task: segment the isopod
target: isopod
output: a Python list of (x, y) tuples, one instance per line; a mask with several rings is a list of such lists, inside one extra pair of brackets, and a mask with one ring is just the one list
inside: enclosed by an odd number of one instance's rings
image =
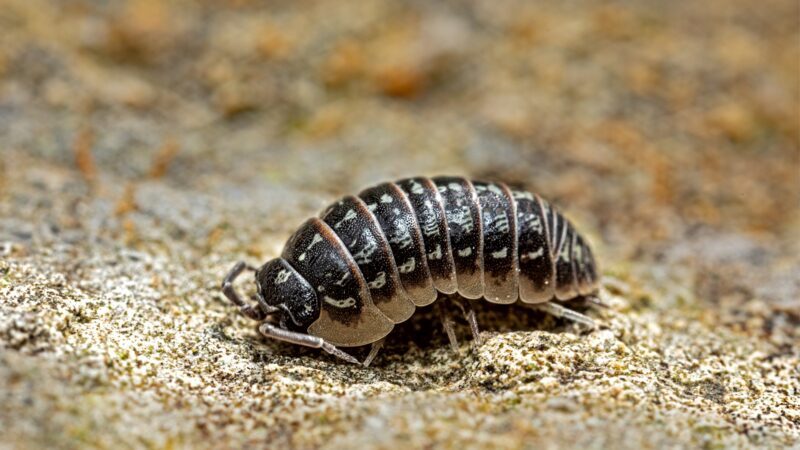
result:
[[(414, 177), (370, 187), (356, 196), (346, 196), (306, 222), (290, 237), (280, 256), (257, 268), (238, 261), (222, 282), (222, 292), (248, 317), (260, 322), (259, 331), (269, 338), (321, 349), (350, 362), (360, 363), (339, 347), (373, 346), (363, 364), (368, 366), (395, 325), (404, 322), (420, 307), (434, 303), (442, 295), (457, 294), (466, 300), (483, 299), (496, 304), (522, 303), (594, 328), (594, 320), (554, 302), (591, 297), (598, 288), (597, 267), (589, 245), (568, 220), (542, 198), (528, 192), (513, 190), (501, 182), (472, 181), (459, 177)], [(246, 303), (233, 288), (233, 282), (246, 268), (255, 272), (257, 304)], [(477, 343), (481, 343), (475, 314), (468, 302), (460, 302)], [(442, 316), (451, 343), (455, 348), (455, 338), (449, 318)]]

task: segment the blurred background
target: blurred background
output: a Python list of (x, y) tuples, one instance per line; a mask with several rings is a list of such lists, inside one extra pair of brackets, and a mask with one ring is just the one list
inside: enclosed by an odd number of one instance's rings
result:
[[(105, 2), (4, 0), (0, 18), (0, 137), (4, 153), (79, 169), (116, 187), (145, 178), (162, 178), (170, 186), (246, 202), (258, 196), (265, 217), (272, 211), (272, 186), (330, 194), (323, 201), (378, 181), (413, 174), (457, 173), (479, 178), (495, 178), (539, 192), (594, 226), (614, 246), (673, 238), (695, 224), (780, 235), (797, 228), (800, 109), (799, 6), (795, 1), (643, 2), (536, 2), (522, 1), (418, 2), (366, 1), (349, 4), (301, 1), (258, 2), (243, 0), (212, 2), (140, 0)], [(299, 208), (289, 199), (279, 199), (285, 211)], [(6, 156), (6, 169), (16, 161)]]
[[(800, 5), (796, 0), (624, 1), (357, 1), (85, 1), (1, 0), (0, 5), (0, 237), (1, 271), (33, 291), (7, 291), (6, 322), (0, 321), (0, 341), (23, 355), (60, 354), (76, 368), (84, 364), (43, 317), (64, 308), (47, 300), (47, 286), (77, 285), (97, 300), (80, 303), (102, 317), (112, 314), (101, 307), (165, 309), (198, 329), (232, 314), (215, 295), (219, 276), (239, 257), (258, 262), (275, 256), (295, 227), (338, 197), (375, 183), (410, 175), (455, 174), (503, 181), (549, 198), (589, 236), (606, 274), (658, 294), (636, 296), (634, 305), (659, 311), (685, 307), (694, 319), (764, 338), (785, 352), (794, 353), (800, 317), (800, 51)], [(68, 344), (89, 353), (108, 350), (107, 338), (88, 333), (82, 342)], [(120, 277), (134, 277), (130, 289), (139, 290), (137, 301), (119, 293)], [(156, 312), (143, 310), (136, 317), (153, 319)], [(144, 279), (153, 291), (140, 291)]]

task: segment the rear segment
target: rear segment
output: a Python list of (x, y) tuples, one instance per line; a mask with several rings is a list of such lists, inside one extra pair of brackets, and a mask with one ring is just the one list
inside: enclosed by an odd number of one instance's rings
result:
[(522, 301), (529, 303), (538, 303), (554, 299), (567, 300), (580, 296), (590, 294), (596, 290), (597, 280), (596, 266), (590, 248), (571, 223), (544, 200), (526, 192), (514, 192), (517, 203), (519, 223), (519, 238), (520, 290)]
[(573, 261), (574, 269), (577, 274), (577, 287), (579, 294), (583, 296), (591, 294), (597, 289), (598, 279), (596, 262), (590, 248), (583, 238), (576, 232), (576, 241), (573, 247)]

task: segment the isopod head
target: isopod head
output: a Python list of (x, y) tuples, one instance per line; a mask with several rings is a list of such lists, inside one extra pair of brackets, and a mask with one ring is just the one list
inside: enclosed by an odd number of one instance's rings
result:
[(283, 258), (277, 258), (267, 262), (255, 272), (259, 305), (265, 314), (277, 312), (282, 313), (281, 322), (292, 328), (305, 329), (319, 316), (320, 310), (319, 302), (312, 286)]

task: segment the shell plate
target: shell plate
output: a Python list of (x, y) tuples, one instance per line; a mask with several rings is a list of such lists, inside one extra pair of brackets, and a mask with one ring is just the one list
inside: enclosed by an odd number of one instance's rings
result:
[(463, 178), (453, 177), (438, 177), (433, 179), (441, 194), (446, 218), (455, 267), (459, 294), (467, 299), (477, 299), (483, 295), (483, 282), (482, 278), (483, 254), (482, 223), (480, 213), (480, 206), (475, 189), (469, 181)]
[(430, 179), (421, 177), (401, 180), (397, 183), (409, 199), (416, 215), (422, 234), (427, 255), (428, 264), (435, 288), (441, 293), (452, 294), (457, 291), (456, 271), (448, 235), (448, 227), (441, 196), (435, 184)]
[(518, 233), (519, 237), (518, 258), (520, 278), (520, 296), (523, 302), (530, 303), (538, 303), (550, 300), (554, 296), (555, 268), (552, 257), (551, 244), (548, 238), (547, 217), (550, 210), (546, 203), (541, 201), (538, 197), (527, 192), (515, 191), (514, 196), (517, 205), (518, 217)]
[(484, 296), (489, 302), (504, 304), (514, 303), (518, 298), (518, 266), (517, 255), (518, 239), (516, 209), (516, 204), (509, 189), (504, 185), (493, 183), (473, 182), (480, 203), (483, 226), (483, 278)]
[(328, 208), (321, 216), (345, 244), (365, 279), (373, 301), (380, 310), (395, 323), (400, 323), (408, 319), (415, 310), (415, 305), (408, 297), (401, 284), (390, 246), (374, 216), (360, 197), (348, 196)]
[(377, 219), (387, 238), (399, 272), (403, 287), (416, 305), (422, 306), (432, 303), (436, 298), (436, 292), (431, 279), (428, 267), (422, 235), (412, 207), (402, 190), (395, 183), (385, 183), (365, 190), (358, 194)]

